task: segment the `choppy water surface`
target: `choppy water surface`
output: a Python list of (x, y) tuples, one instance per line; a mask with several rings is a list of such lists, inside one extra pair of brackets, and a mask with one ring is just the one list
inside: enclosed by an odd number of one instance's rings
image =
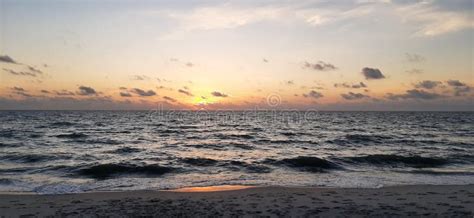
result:
[(413, 184), (474, 184), (474, 113), (434, 112), (256, 112), (199, 112), (169, 111), (165, 112), (71, 111), (2, 111), (0, 115), (0, 191), (32, 191), (40, 193), (62, 193), (113, 190), (162, 189), (196, 186), (235, 184), (299, 186), (372, 187)]

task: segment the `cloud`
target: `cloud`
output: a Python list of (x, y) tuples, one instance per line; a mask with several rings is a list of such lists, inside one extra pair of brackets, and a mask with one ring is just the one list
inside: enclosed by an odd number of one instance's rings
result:
[(396, 94), (388, 93), (386, 97), (388, 99), (393, 100), (406, 99), (425, 100), (430, 100), (437, 99), (445, 97), (444, 95), (436, 94), (438, 93), (433, 93), (422, 90), (417, 89), (413, 89), (411, 90), (407, 90), (405, 94)]
[(212, 96), (217, 97), (224, 97), (222, 98), (228, 97), (228, 95), (218, 91), (215, 91), (211, 93)]
[(17, 86), (11, 88), (11, 90), (12, 90), (14, 94), (19, 95), (25, 97), (34, 97), (26, 92), (28, 92), (28, 91), (20, 87), (15, 87)]
[(286, 81), (285, 84), (288, 85), (294, 85), (294, 81), (290, 80), (288, 81)]
[(120, 96), (123, 97), (132, 97), (132, 95), (130, 93), (126, 92), (120, 92)]
[(92, 95), (96, 95), (98, 94), (93, 88), (85, 86), (80, 86), (79, 88), (79, 92), (76, 94), (81, 95), (88, 96)]
[(439, 85), (443, 83), (439, 81), (423, 80), (425, 81), (422, 81), (417, 84), (415, 84), (415, 88), (431, 89), (435, 88)]
[(456, 80), (449, 80), (446, 82), (449, 86), (456, 87), (460, 87), (467, 86), (466, 84), (461, 82), (462, 81)]
[(188, 91), (183, 89), (179, 89), (178, 92), (186, 95), (191, 97), (194, 96), (191, 92)]
[(131, 80), (143, 81), (144, 80), (149, 80), (150, 78), (144, 75), (132, 75), (131, 78)]
[(195, 65), (191, 62), (188, 62), (184, 65), (188, 67), (192, 67)]
[(346, 94), (341, 94), (342, 97), (347, 100), (356, 100), (365, 98), (369, 98), (371, 97), (360, 93), (356, 93), (350, 92)]
[[(396, 10), (398, 15), (405, 21), (416, 26), (418, 30), (414, 34), (414, 36), (425, 37), (436, 36), (453, 32), (461, 31), (461, 30), (474, 28), (474, 23), (472, 13), (472, 1), (470, 5), (468, 0), (466, 1), (447, 1), (443, 4), (444, 1), (419, 1), (413, 4), (406, 4)], [(464, 10), (459, 8), (455, 10), (450, 4), (455, 5), (456, 2), (464, 2)]]
[(405, 53), (406, 59), (408, 62), (417, 63), (422, 62), (426, 60), (425, 57), (421, 56), (422, 55), (415, 54)]
[(336, 83), (335, 82), (334, 87), (339, 88), (339, 87), (346, 88), (352, 88), (354, 89), (365, 88), (368, 86), (365, 83), (361, 82), (357, 84), (338, 83)]
[(37, 75), (36, 73), (28, 72), (15, 71), (10, 69), (3, 68), (3, 70), (13, 75), (20, 76), (27, 76), (36, 77)]
[(321, 61), (317, 61), (319, 62), (313, 64), (308, 62), (305, 62), (303, 66), (303, 68), (307, 68), (312, 69), (318, 71), (330, 71), (338, 69), (332, 64)]
[(157, 95), (155, 94), (157, 93), (152, 90), (145, 91), (141, 89), (137, 88), (134, 88), (129, 91), (133, 93), (134, 93), (142, 97), (147, 97)]
[(367, 80), (377, 79), (381, 79), (385, 78), (385, 77), (379, 69), (366, 67), (364, 68), (363, 68), (361, 73), (364, 75)]
[(264, 58), (261, 60), (265, 63), (266, 63), (270, 62), (265, 58)]
[(464, 83), (458, 80), (449, 80), (446, 82), (449, 86), (453, 87), (454, 91), (454, 95), (457, 96), (464, 96), (471, 91), (471, 87)]
[(305, 94), (302, 95), (306, 98), (311, 98), (318, 99), (323, 97), (324, 95), (321, 93), (313, 90), (312, 89), (309, 93)]
[(47, 90), (41, 90), (40, 92), (45, 94), (49, 94), (50, 92)]
[(20, 64), (17, 62), (7, 55), (0, 55), (0, 62), (15, 64)]
[(21, 92), (25, 92), (27, 91), (23, 88), (19, 87), (14, 86), (16, 87), (14, 87), (10, 88), (14, 91)]
[(164, 99), (171, 102), (177, 102), (177, 100), (171, 97), (167, 96), (163, 96), (163, 100)]
[(55, 94), (59, 96), (73, 96), (76, 94), (72, 92), (67, 90), (62, 90), (60, 91), (54, 91)]
[(421, 69), (413, 68), (415, 69), (407, 70), (406, 71), (407, 73), (412, 74), (421, 74), (425, 72)]
[(28, 69), (33, 72), (39, 74), (43, 74), (43, 72), (42, 71), (31, 66), (27, 66)]

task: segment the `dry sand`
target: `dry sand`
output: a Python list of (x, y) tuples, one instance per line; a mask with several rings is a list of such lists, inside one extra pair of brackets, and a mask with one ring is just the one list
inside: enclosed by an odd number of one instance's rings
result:
[(322, 216), (320, 217), (348, 216), (365, 217), (363, 216), (390, 217), (409, 216), (474, 217), (474, 185), (454, 186), (404, 186), (375, 189), (312, 188), (262, 187), (253, 187), (236, 190), (231, 187), (222, 188), (226, 191), (218, 191), (214, 188), (210, 188), (172, 191), (139, 191), (117, 192), (104, 192), (60, 195), (0, 194), (0, 216), (12, 217), (47, 216), (64, 216), (81, 217), (108, 216), (119, 217), (142, 216), (171, 217), (197, 217), (236, 216), (305, 217)]

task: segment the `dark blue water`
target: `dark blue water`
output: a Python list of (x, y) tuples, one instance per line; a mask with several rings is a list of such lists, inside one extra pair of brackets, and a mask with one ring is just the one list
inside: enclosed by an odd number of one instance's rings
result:
[(138, 112), (110, 111), (2, 111), (0, 115), (0, 191), (31, 191), (41, 193), (59, 193), (116, 190), (163, 189), (196, 186), (231, 184), (301, 186), (373, 187), (413, 184), (474, 184), (474, 113), (463, 112), (320, 112), (244, 111), (236, 112), (142, 111)]

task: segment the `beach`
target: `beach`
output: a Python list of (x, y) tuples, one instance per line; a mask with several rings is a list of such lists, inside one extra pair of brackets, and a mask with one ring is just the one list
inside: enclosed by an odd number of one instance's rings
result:
[(401, 186), (377, 188), (328, 188), (306, 187), (259, 187), (231, 186), (203, 187), (161, 191), (151, 190), (112, 192), (100, 192), (54, 195), (43, 195), (23, 193), (4, 193), (0, 195), (0, 216), (11, 217), (40, 217), (51, 216), (84, 217), (108, 216), (119, 217), (142, 216), (165, 217), (203, 217), (228, 216), (239, 217), (243, 216), (294, 217), (308, 217), (319, 216), (323, 217), (346, 216), (364, 217), (368, 216), (377, 217), (383, 216), (400, 217), (413, 216), (472, 217), (474, 213), (474, 185), (414, 185), (410, 186)]

